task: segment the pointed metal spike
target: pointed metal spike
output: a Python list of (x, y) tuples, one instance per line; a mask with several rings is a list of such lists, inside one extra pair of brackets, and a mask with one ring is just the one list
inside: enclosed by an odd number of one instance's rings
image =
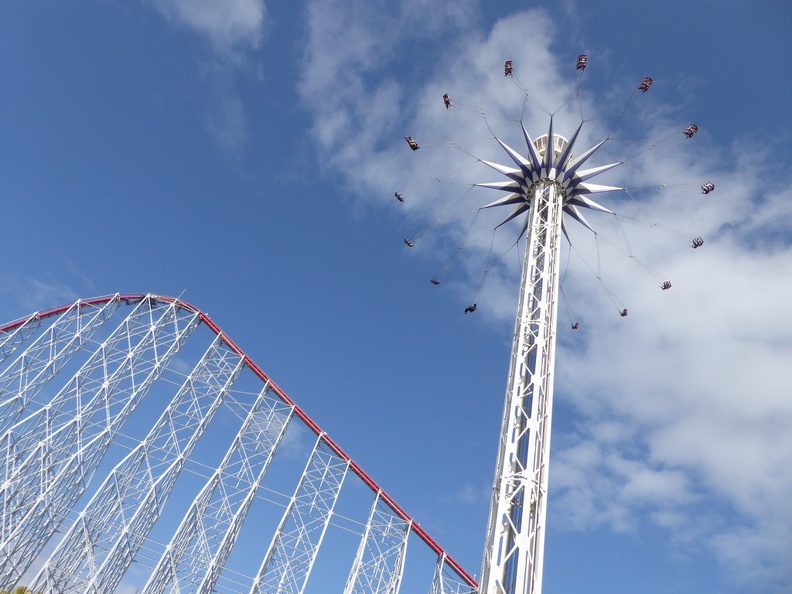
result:
[(547, 143), (544, 154), (542, 164), (543, 169), (550, 170), (553, 166), (555, 160), (554, 149), (553, 118), (551, 115), (549, 125)]
[(526, 233), (528, 225), (529, 219), (530, 218), (526, 216), (517, 239), (519, 241)]
[(525, 203), (527, 204), (527, 202), (524, 195), (520, 193), (512, 193), (512, 194), (494, 201), (480, 208), (490, 208), (512, 204)]
[(608, 137), (596, 145), (586, 151), (575, 159), (566, 167), (563, 182), (571, 178), (582, 164), (603, 145), (607, 142)]
[(562, 152), (558, 159), (557, 167), (561, 169), (565, 168), (571, 156), (572, 150), (576, 140), (583, 126), (584, 122), (581, 122), (576, 130), (568, 141), (567, 145)]
[(524, 203), (518, 207), (502, 221), (498, 224), (495, 228), (499, 227), (510, 221), (528, 210), (528, 204)]
[(581, 224), (591, 231), (591, 232), (595, 233), (593, 228), (575, 206), (569, 204), (564, 206), (563, 211), (571, 216)]
[(519, 181), (525, 178), (523, 172), (519, 169), (517, 169), (482, 159), (481, 162), (490, 167), (512, 179), (516, 181)]
[(533, 171), (539, 171), (541, 168), (540, 159), (535, 147), (532, 139), (526, 129), (523, 123), (521, 121), (521, 125), (528, 149), (528, 157), (531, 163), (531, 167)]
[(614, 214), (612, 211), (592, 200), (581, 195), (575, 195), (568, 199), (566, 203), (572, 206), (580, 207), (607, 213), (610, 214)]
[(510, 182), (495, 182), (479, 183), (473, 184), (474, 186), (487, 188), (508, 191), (514, 191), (521, 188), (523, 184), (521, 181), (512, 181)]
[(522, 171), (527, 172), (531, 170), (531, 165), (529, 161), (512, 148), (496, 137), (495, 139), (509, 155), (516, 164), (520, 167)]
[(562, 218), (562, 223), (561, 227), (563, 235), (566, 237), (567, 241), (571, 244), (571, 239), (568, 233), (564, 220)]
[(616, 191), (622, 191), (626, 188), (621, 187), (600, 185), (594, 184), (582, 183), (576, 185), (574, 189), (574, 194), (588, 194), (609, 192)]
[(619, 162), (610, 164), (588, 169), (579, 171), (575, 177), (576, 184), (578, 181), (582, 182), (593, 177), (618, 166), (623, 164), (623, 162)]

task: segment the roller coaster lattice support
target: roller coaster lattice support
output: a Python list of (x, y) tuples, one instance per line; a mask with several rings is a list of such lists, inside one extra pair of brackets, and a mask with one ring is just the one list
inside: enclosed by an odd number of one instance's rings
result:
[[(152, 295), (112, 295), (42, 312), (0, 327), (0, 479), (0, 590), (24, 584), (34, 591), (110, 593), (129, 586), (147, 594), (169, 592), (289, 593), (342, 591), (346, 594), (397, 594), (405, 575), (407, 544), (415, 536), (438, 565), (433, 578), (427, 575), (424, 590), (433, 594), (471, 594), (478, 584), (296, 405), (207, 316), (186, 302)], [(365, 486), (345, 503), (342, 489), (352, 476)], [(338, 586), (332, 586), (323, 574), (310, 579), (317, 566), (333, 567)], [(314, 434), (315, 446), (305, 449), (301, 435)], [(308, 456), (304, 467), (293, 463), (301, 456)]]

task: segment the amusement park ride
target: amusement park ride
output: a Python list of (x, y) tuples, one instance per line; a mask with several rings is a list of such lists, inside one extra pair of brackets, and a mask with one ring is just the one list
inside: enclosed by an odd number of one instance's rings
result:
[[(595, 232), (580, 210), (615, 213), (589, 197), (595, 194), (624, 191), (623, 187), (592, 184), (589, 180), (625, 163), (618, 162), (587, 168), (582, 167), (610, 138), (605, 139), (575, 156), (576, 143), (585, 122), (581, 122), (569, 139), (554, 133), (553, 118), (551, 113), (547, 134), (533, 139), (520, 121), (525, 145), (520, 151), (494, 137), (511, 161), (508, 165), (478, 159), (505, 177), (504, 181), (474, 184), (507, 194), (481, 208), (511, 206), (512, 210), (498, 226), (523, 216), (520, 237), (526, 235), (520, 290), (486, 539), (478, 594), (540, 594), (542, 585), (553, 403), (553, 384), (556, 341), (562, 235), (566, 235), (565, 219), (570, 218)], [(681, 129), (680, 137), (691, 138), (699, 131), (694, 123)], [(635, 89), (646, 94), (654, 79), (645, 76)], [(581, 73), (587, 68), (588, 56), (582, 53), (577, 60), (576, 69)], [(504, 63), (504, 75), (511, 78), (517, 74), (510, 59)], [(700, 186), (702, 194), (708, 194), (716, 188), (710, 181)], [(414, 138), (407, 136), (405, 140), (414, 152), (421, 147)], [(691, 248), (700, 248), (704, 243), (702, 237), (692, 238)], [(454, 104), (448, 93), (441, 98), (447, 110)], [(666, 280), (659, 283), (662, 290), (671, 289), (671, 282)], [(474, 303), (465, 309), (465, 314), (474, 312), (478, 306)], [(414, 247), (414, 240), (404, 239), (407, 247)], [(432, 277), (431, 284), (440, 285), (439, 277)], [(571, 328), (577, 331), (580, 322), (574, 321)], [(621, 317), (627, 317), (627, 308), (620, 310)]]
[[(130, 588), (142, 593), (292, 593), (397, 594), (405, 581), (407, 542), (416, 541), (431, 555), (434, 571), (423, 588), (431, 594), (540, 594), (542, 587), (561, 247), (567, 217), (592, 230), (581, 210), (612, 212), (590, 196), (624, 189), (588, 181), (622, 163), (583, 168), (608, 139), (574, 155), (583, 123), (567, 139), (555, 133), (552, 115), (546, 135), (533, 139), (521, 123), (526, 147), (520, 151), (495, 138), (512, 164), (482, 161), (506, 179), (475, 185), (506, 194), (482, 208), (513, 207), (503, 223), (521, 217), (526, 248), (480, 581), (474, 579), (242, 351), (206, 314), (180, 299), (151, 295), (115, 295), (79, 301), (0, 326), (0, 506), (0, 590), (26, 585), (34, 592), (104, 594)], [(349, 509), (339, 510), (342, 488), (353, 480), (363, 485)], [(294, 462), (295, 436), (310, 435), (300, 472)], [(698, 130), (692, 123), (681, 134), (690, 139)], [(515, 66), (508, 60), (503, 74), (515, 77)], [(637, 87), (645, 93), (654, 81), (647, 77)], [(407, 135), (408, 148), (419, 151), (419, 142)], [(584, 71), (588, 56), (579, 56), (576, 69)], [(310, 579), (319, 565), (329, 576)], [(442, 103), (450, 110), (454, 99), (445, 94)], [(707, 181), (701, 192), (711, 193), (715, 186)], [(691, 247), (704, 244), (697, 236)], [(464, 313), (477, 311), (475, 302)]]

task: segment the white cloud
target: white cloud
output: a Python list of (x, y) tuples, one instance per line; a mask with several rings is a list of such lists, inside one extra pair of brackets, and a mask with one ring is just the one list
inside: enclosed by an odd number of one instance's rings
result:
[[(560, 352), (559, 398), (572, 401), (580, 416), (575, 447), (599, 447), (631, 456), (629, 461), (640, 465), (629, 474), (630, 478), (652, 470), (660, 481), (644, 492), (606, 466), (607, 456), (601, 456), (591, 470), (598, 473), (598, 488), (584, 492), (566, 477), (576, 466), (567, 459), (569, 447), (561, 446), (553, 483), (569, 506), (588, 493), (587, 505), (604, 501), (627, 510), (648, 506), (656, 523), (682, 534), (693, 529), (705, 532), (698, 535), (744, 583), (760, 578), (767, 587), (791, 578), (789, 566), (792, 526), (787, 495), (792, 491), (792, 469), (788, 463), (792, 409), (788, 387), (792, 381), (792, 330), (782, 322), (788, 317), (783, 296), (790, 294), (792, 274), (792, 248), (778, 235), (756, 221), (788, 219), (789, 189), (778, 192), (768, 188), (759, 198), (747, 190), (760, 186), (760, 171), (751, 171), (730, 183), (719, 183), (716, 197), (691, 196), (692, 205), (682, 206), (683, 214), (706, 223), (708, 243), (699, 250), (657, 250), (650, 238), (643, 242), (674, 279), (674, 288), (665, 294), (649, 283), (637, 288), (628, 270), (613, 279), (636, 306), (628, 319), (604, 318), (598, 304), (587, 300), (594, 283), (579, 278), (571, 292), (582, 317), (592, 327), (583, 344), (566, 342)], [(700, 527), (695, 519), (724, 504), (728, 514), (708, 526)], [(597, 433), (601, 422), (623, 428), (614, 440)], [(609, 518), (595, 515), (587, 519), (589, 526), (610, 522)], [(724, 171), (717, 177), (728, 182), (729, 174)], [(672, 209), (660, 198), (655, 203)], [(761, 579), (753, 569), (762, 568)]]
[(234, 83), (222, 69), (211, 68), (208, 70), (214, 70), (209, 77), (211, 88), (211, 95), (204, 117), (206, 128), (224, 154), (238, 159), (243, 156), (244, 149), (249, 139), (247, 115), (242, 101), (235, 89)]
[[(584, 530), (606, 525), (616, 531), (635, 531), (644, 521), (665, 528), (677, 545), (707, 548), (718, 556), (733, 578), (759, 592), (792, 581), (792, 517), (788, 500), (792, 489), (792, 406), (788, 386), (792, 384), (792, 336), (785, 296), (792, 294), (792, 252), (788, 232), (792, 222), (790, 180), (766, 175), (765, 154), (746, 155), (737, 141), (733, 150), (707, 146), (706, 130), (695, 140), (641, 152), (641, 147), (672, 132), (679, 137), (686, 118), (671, 106), (633, 103), (628, 111), (644, 143), (609, 142), (598, 164), (640, 153), (605, 181), (627, 185), (638, 203), (619, 193), (602, 200), (625, 216), (617, 226), (610, 215), (588, 215), (602, 237), (596, 244), (589, 233), (571, 230), (576, 249), (563, 287), (582, 329), (577, 333), (561, 332), (556, 400), (575, 407), (576, 429), (557, 434), (551, 479), (556, 513), (571, 528)], [(407, 202), (397, 205), (421, 228), (446, 211), (474, 210), (495, 195), (466, 193), (466, 183), (499, 179), (498, 174), (476, 162), (478, 157), (508, 162), (476, 109), (483, 108), (493, 133), (520, 148), (520, 89), (511, 88), (502, 71), (504, 59), (513, 59), (521, 86), (530, 93), (522, 118), (534, 136), (547, 130), (548, 114), (575, 93), (575, 79), (550, 49), (557, 29), (543, 11), (522, 12), (497, 23), (486, 38), (465, 31), (438, 53), (435, 70), (398, 80), (392, 76), (400, 41), (382, 24), (394, 14), (371, 10), (356, 18), (355, 4), (328, 1), (312, 2), (302, 93), (313, 114), (321, 162), (362, 198), (382, 201), (401, 189)], [(510, 266), (491, 271), (481, 311), (507, 320), (512, 318), (516, 254), (509, 255)], [(434, 228), (424, 253), (461, 241), (471, 216)], [(596, 113), (596, 104), (571, 102), (555, 114), (556, 131), (572, 132), (583, 115)], [(484, 240), (469, 246), (459, 264), (469, 276), (483, 268), (491, 236), (484, 232)], [(580, 143), (593, 144), (608, 134), (604, 121), (587, 122)], [(507, 232), (496, 236), (494, 254), (503, 254), (514, 240)], [(712, 178), (717, 192), (703, 197), (697, 186)], [(400, 137), (410, 134), (423, 146), (414, 154)], [(595, 277), (597, 267), (618, 301), (614, 303)], [(687, 185), (660, 191), (650, 189), (681, 178)], [(456, 282), (467, 292), (479, 281), (472, 275)], [(693, 251), (689, 241), (698, 234), (705, 238), (705, 247)], [(454, 107), (446, 112), (440, 97), (448, 91)], [(659, 281), (671, 278), (673, 290), (660, 291)], [(476, 223), (488, 229), (499, 219), (487, 218)], [(617, 316), (623, 300), (631, 315)], [(666, 222), (669, 232), (649, 223)]]
[(206, 130), (214, 139), (221, 152), (228, 157), (237, 160), (242, 158), (249, 139), (247, 115), (236, 86), (236, 78), (241, 72), (260, 79), (260, 66), (251, 63), (249, 57), (252, 52), (260, 48), (265, 32), (267, 12), (263, 0), (234, 0), (223, 2), (208, 0), (151, 0), (154, 8), (171, 23), (191, 30), (208, 41), (211, 48), (211, 58), (204, 63), (202, 70), (206, 84), (206, 105), (203, 117)]
[(478, 504), (489, 501), (491, 492), (491, 485), (484, 483), (476, 485), (469, 482), (465, 482), (452, 492), (451, 496), (448, 501), (454, 503), (459, 503), (467, 505)]
[(79, 298), (79, 294), (71, 287), (46, 275), (44, 278), (27, 277), (23, 279), (0, 278), (0, 292), (5, 303), (15, 303), (14, 307), (9, 309), (18, 315), (19, 311), (26, 311), (25, 315), (37, 311), (42, 311), (58, 305), (64, 305), (72, 303)]
[(265, 4), (260, 0), (228, 0), (221, 2), (210, 0), (153, 0), (154, 7), (171, 21), (191, 29), (203, 36), (207, 37), (216, 51), (226, 54), (231, 54), (239, 50), (258, 48), (261, 42), (266, 14)]
[(282, 451), (287, 458), (294, 460), (304, 460), (308, 458), (315, 444), (316, 437), (304, 424), (300, 423), (290, 422), (279, 446), (279, 451)]

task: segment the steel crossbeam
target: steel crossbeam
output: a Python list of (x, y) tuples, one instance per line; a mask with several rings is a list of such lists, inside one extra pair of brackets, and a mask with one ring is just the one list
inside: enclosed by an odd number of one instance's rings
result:
[(11, 329), (0, 332), (0, 364), (12, 355), (16, 349), (27, 341), (29, 337), (41, 328), (41, 316), (36, 312), (29, 316), (20, 323), (11, 325)]
[(53, 324), (42, 334), (4, 370), (0, 376), (0, 436), (15, 423), (26, 410), (27, 406), (70, 359), (115, 312), (121, 303), (117, 294), (112, 298), (95, 306), (79, 300), (57, 317)]
[(320, 433), (311, 456), (295, 492), (280, 522), (267, 553), (254, 581), (250, 594), (299, 594), (303, 592), (331, 517), (338, 496), (349, 466), (349, 460), (340, 458), (324, 441), (324, 434)]
[(293, 415), (294, 407), (286, 405), (279, 398), (271, 396), (268, 382), (260, 393), (223, 460), (193, 502), (143, 590), (141, 594), (161, 594), (167, 590), (171, 592), (208, 594), (214, 591), (219, 575), (234, 544), (267, 469), (271, 462)]
[(53, 399), (50, 405), (32, 413), (9, 429), (0, 439), (4, 459), (2, 480), (3, 530), (0, 545), (0, 583), (16, 583), (55, 530), (61, 525), (74, 502), (84, 493), (88, 482), (115, 434), (201, 320), (194, 311), (181, 308), (176, 301), (160, 304), (154, 296), (148, 296), (140, 301), (132, 312)]
[(398, 592), (401, 583), (411, 522), (403, 520), (381, 499), (381, 492), (378, 492), (373, 503), (351, 572), (343, 594), (393, 594)]
[[(20, 587), (49, 594), (109, 594), (134, 589), (145, 594), (209, 594), (216, 592), (263, 594), (298, 594), (324, 587), (324, 561), (345, 551), (332, 573), (332, 590), (356, 594), (397, 594), (405, 570), (407, 542), (413, 534), (429, 547), (422, 553), (441, 554), (442, 548), (220, 330), (210, 317), (190, 305), (168, 297), (116, 294), (64, 305), (0, 326), (0, 591)], [(375, 500), (337, 517), (333, 511), (350, 470)], [(288, 428), (309, 431), (317, 440), (301, 475), (292, 463), (293, 448), (285, 443)], [(445, 566), (449, 571), (473, 588), (476, 581), (450, 557)], [(204, 332), (192, 332), (202, 323), (214, 342), (210, 349)], [(323, 544), (330, 552), (314, 567)], [(214, 446), (217, 438), (228, 444), (225, 453)], [(271, 531), (261, 534), (261, 520), (265, 520)], [(351, 532), (360, 537), (356, 554)], [(115, 315), (124, 305), (127, 310), (119, 321)]]
[(76, 522), (66, 534), (35, 579), (32, 587), (52, 594), (113, 592), (157, 519), (187, 459), (243, 367), (243, 359), (225, 346), (222, 335), (218, 335), (146, 437), (112, 470)]
[(486, 594), (532, 593), (541, 591), (543, 546), (545, 527), (552, 402), (552, 374), (555, 342), (562, 207), (564, 194), (559, 184), (545, 179), (533, 185), (530, 197), (529, 227), (518, 311), (499, 448), (480, 592)]
[(451, 568), (446, 562), (446, 556), (444, 553), (439, 555), (435, 567), (432, 584), (429, 594), (475, 594), (476, 588), (466, 581), (461, 579), (458, 573)]

